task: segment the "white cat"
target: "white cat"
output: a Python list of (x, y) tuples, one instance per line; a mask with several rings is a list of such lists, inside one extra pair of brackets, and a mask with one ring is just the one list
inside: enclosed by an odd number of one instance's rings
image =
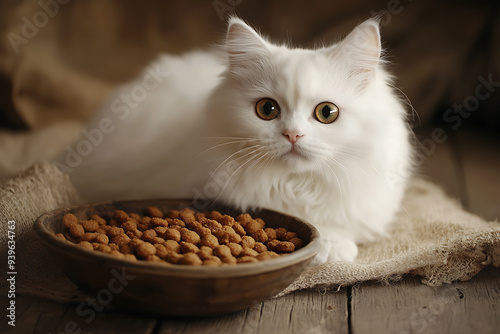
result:
[(400, 208), (400, 202), (410, 175), (412, 150), (403, 106), (391, 87), (391, 79), (382, 66), (379, 29), (377, 21), (369, 20), (356, 27), (341, 43), (314, 50), (303, 49), (271, 44), (238, 18), (230, 18), (226, 44), (217, 52), (193, 52), (178, 57), (164, 55), (146, 69), (140, 78), (119, 88), (89, 125), (82, 139), (66, 152), (60, 163), (70, 174), (71, 179), (87, 200), (195, 197), (201, 207), (207, 198), (232, 204), (243, 209), (263, 207), (285, 212), (303, 218), (318, 227), (323, 239), (323, 249), (317, 261), (353, 261), (357, 255), (357, 245), (384, 235), (386, 228)]

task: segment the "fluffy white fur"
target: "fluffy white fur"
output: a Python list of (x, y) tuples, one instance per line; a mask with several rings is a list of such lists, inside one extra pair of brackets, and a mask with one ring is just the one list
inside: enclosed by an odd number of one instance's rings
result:
[[(401, 209), (400, 202), (411, 170), (411, 149), (404, 108), (391, 87), (390, 78), (381, 65), (381, 50), (378, 23), (372, 19), (362, 23), (340, 43), (329, 47), (311, 50), (274, 45), (264, 39), (237, 17), (229, 21), (227, 39), (222, 55), (208, 52), (194, 52), (178, 57), (164, 55), (148, 68), (138, 80), (120, 87), (89, 125), (89, 133), (98, 128), (103, 118), (109, 118), (114, 127), (78, 166), (70, 168), (70, 176), (87, 200), (166, 197), (195, 197), (201, 207), (206, 199), (223, 201), (244, 209), (263, 207), (285, 212), (303, 218), (318, 227), (323, 238), (323, 251), (318, 257), (318, 262), (342, 260), (353, 261), (357, 254), (357, 244), (381, 237), (397, 211)], [(255, 102), (265, 97), (277, 100), (281, 110), (278, 118), (268, 121), (260, 119), (255, 112)], [(160, 84), (147, 92), (147, 96), (135, 104), (123, 102), (128, 94), (151, 78), (151, 70), (161, 74)], [(338, 119), (330, 124), (321, 124), (314, 116), (315, 106), (324, 101), (335, 103), (341, 109)], [(293, 146), (284, 133), (291, 130), (301, 135)], [(67, 156), (61, 159), (61, 164), (67, 166)]]

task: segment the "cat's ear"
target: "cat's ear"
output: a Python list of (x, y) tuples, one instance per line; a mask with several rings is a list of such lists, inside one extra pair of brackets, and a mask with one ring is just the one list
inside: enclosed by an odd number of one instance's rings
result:
[(356, 27), (336, 48), (336, 55), (341, 55), (348, 64), (352, 76), (360, 80), (362, 85), (366, 85), (373, 76), (381, 60), (381, 41), (378, 21), (374, 19), (369, 19)]
[(233, 17), (229, 20), (226, 43), (231, 73), (238, 72), (243, 69), (249, 69), (254, 68), (255, 65), (261, 64), (263, 59), (267, 58), (270, 54), (269, 43), (264, 40), (259, 34), (242, 20), (236, 17)]

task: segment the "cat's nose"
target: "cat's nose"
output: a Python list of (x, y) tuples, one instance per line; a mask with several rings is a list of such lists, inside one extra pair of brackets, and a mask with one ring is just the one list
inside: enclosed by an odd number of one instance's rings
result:
[(292, 130), (285, 130), (282, 134), (286, 137), (290, 143), (295, 144), (299, 138), (303, 136), (300, 132)]

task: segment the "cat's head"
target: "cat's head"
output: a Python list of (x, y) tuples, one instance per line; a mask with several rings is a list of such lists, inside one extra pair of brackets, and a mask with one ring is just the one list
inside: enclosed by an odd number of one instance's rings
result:
[(358, 154), (361, 147), (372, 145), (390, 122), (401, 121), (400, 106), (388, 86), (388, 76), (381, 68), (381, 45), (378, 24), (376, 20), (368, 20), (358, 26), (340, 43), (314, 50), (295, 48), (270, 43), (240, 19), (231, 17), (228, 27), (226, 49), (229, 62), (228, 70), (225, 74), (225, 113), (221, 118), (227, 133), (234, 138), (249, 138), (248, 142), (240, 145), (241, 155), (248, 154), (243, 160), (259, 159), (289, 166), (294, 171), (315, 170), (340, 159), (340, 155)]

